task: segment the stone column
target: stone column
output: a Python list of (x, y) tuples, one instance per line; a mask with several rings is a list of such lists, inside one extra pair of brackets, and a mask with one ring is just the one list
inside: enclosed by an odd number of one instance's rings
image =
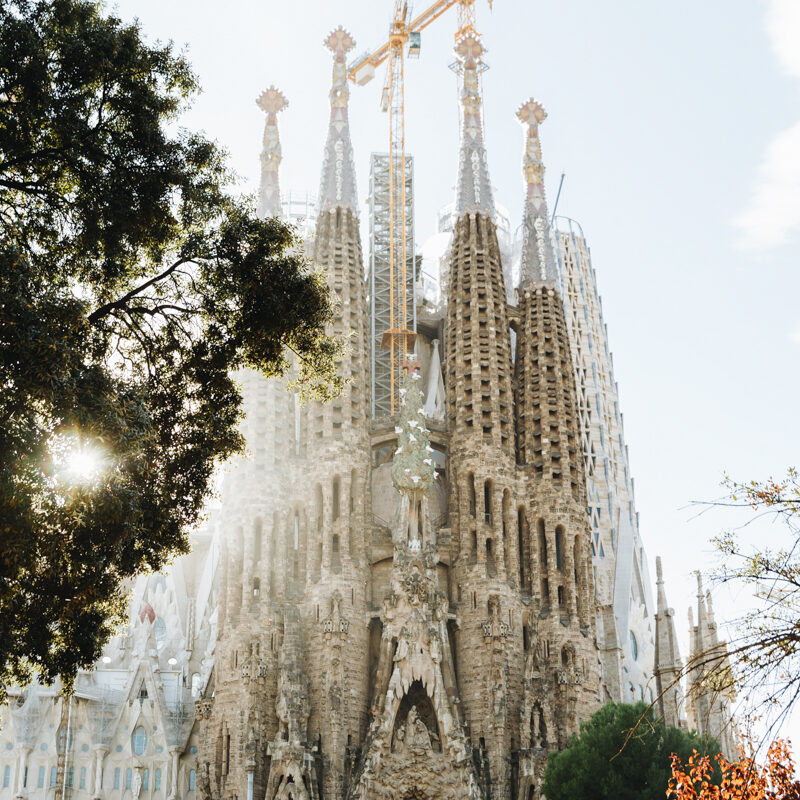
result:
[(171, 762), (171, 767), (169, 779), (169, 791), (168, 800), (175, 800), (177, 796), (178, 768), (179, 762), (180, 750), (175, 749), (170, 750)]
[(91, 796), (98, 799), (101, 797), (103, 770), (104, 759), (108, 751), (106, 748), (96, 746), (94, 755), (95, 761), (94, 774), (90, 788)]

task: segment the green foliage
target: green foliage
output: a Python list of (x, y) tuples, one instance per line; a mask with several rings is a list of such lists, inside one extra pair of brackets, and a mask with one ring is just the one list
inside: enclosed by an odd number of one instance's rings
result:
[(608, 703), (581, 725), (580, 733), (565, 751), (550, 753), (542, 791), (551, 800), (663, 800), (671, 774), (670, 755), (675, 752), (684, 760), (696, 750), (703, 754), (717, 754), (720, 746), (714, 741), (664, 725), (656, 720), (646, 704)]
[[(126, 581), (187, 549), (187, 531), (197, 523), (216, 465), (243, 447), (237, 428), (242, 400), (231, 372), (250, 367), (270, 376), (284, 374), (290, 365), (286, 352), (295, 353), (296, 382), (303, 395), (326, 398), (342, 387), (335, 368), (341, 345), (325, 333), (334, 313), (324, 281), (301, 256), (294, 231), (276, 219), (259, 220), (248, 203), (229, 195), (230, 177), (218, 147), (201, 136), (174, 130), (173, 123), (198, 88), (188, 63), (168, 46), (146, 44), (137, 25), (126, 25), (87, 0), (9, 0), (0, 5), (0, 702), (5, 683), (29, 680), (35, 672), (48, 681), (60, 674), (69, 684), (77, 669), (93, 663), (122, 613)], [(75, 470), (76, 459), (92, 457), (95, 469)]]

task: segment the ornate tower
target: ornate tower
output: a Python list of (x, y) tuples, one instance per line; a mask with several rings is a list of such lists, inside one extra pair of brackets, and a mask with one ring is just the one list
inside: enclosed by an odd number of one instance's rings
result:
[(524, 236), (519, 304), (519, 331), (515, 365), (517, 457), (525, 499), (526, 524), (521, 536), (523, 590), (530, 591), (531, 603), (526, 619), (524, 688), (521, 721), (521, 771), (526, 792), (540, 785), (548, 750), (565, 747), (572, 734), (597, 705), (597, 657), (594, 638), (594, 602), (590, 555), (590, 528), (586, 505), (585, 476), (577, 429), (577, 400), (563, 304), (559, 292), (556, 265), (550, 244), (550, 234), (543, 184), (544, 171), (538, 129), (547, 114), (535, 100), (528, 100), (516, 114), (525, 129), (524, 173), (526, 184)]
[(494, 207), (484, 144), (480, 82), (483, 47), (478, 39), (470, 35), (461, 40), (456, 48), (461, 78), (462, 121), (454, 231), (450, 257), (449, 298), (445, 324), (446, 356), (445, 368), (449, 430), (450, 514), (453, 583), (458, 604), (457, 657), (461, 703), (483, 789), (493, 797), (506, 798), (510, 781), (509, 752), (518, 742), (518, 701), (521, 686), (522, 606), (517, 587), (519, 561), (514, 532), (517, 527), (516, 510), (520, 505), (514, 457), (513, 402), (510, 333), (502, 266), (494, 221)]
[(735, 751), (737, 735), (731, 707), (736, 698), (726, 643), (719, 640), (710, 592), (703, 592), (701, 573), (697, 572), (697, 625), (693, 624), (691, 608), (689, 614), (691, 653), (687, 666), (687, 688), (686, 693), (688, 726), (702, 735), (709, 736), (717, 741), (723, 753), (729, 756)]
[(657, 581), (657, 612), (655, 618), (655, 659), (654, 670), (656, 685), (658, 714), (667, 726), (686, 728), (683, 707), (683, 694), (680, 682), (682, 665), (676, 634), (673, 609), (668, 607), (663, 580), (661, 558), (656, 557)]
[[(242, 388), (245, 416), (243, 427), (250, 458), (236, 459), (225, 479), (222, 493), (220, 559), (217, 571), (218, 636), (212, 676), (205, 690), (205, 700), (198, 706), (202, 720), (203, 751), (198, 766), (202, 791), (214, 797), (262, 798), (268, 775), (268, 744), (277, 735), (279, 724), (276, 706), (278, 686), (278, 658), (284, 626), (279, 604), (286, 596), (285, 540), (286, 534), (285, 508), (297, 458), (295, 401), (284, 380), (270, 380), (245, 369), (238, 376)], [(281, 153), (276, 114), (288, 104), (282, 93), (271, 86), (256, 101), (266, 113), (259, 212), (263, 215), (280, 215), (280, 191), (278, 173)]]
[(320, 185), (313, 260), (322, 269), (340, 306), (332, 330), (344, 337), (348, 345), (340, 364), (341, 374), (350, 379), (341, 396), (328, 403), (310, 403), (305, 409), (306, 458), (303, 474), (294, 488), (298, 509), (307, 523), (304, 533), (307, 553), (307, 583), (302, 603), (305, 621), (306, 665), (313, 702), (309, 724), (309, 739), (316, 743), (324, 796), (341, 798), (346, 791), (352, 757), (367, 728), (367, 597), (366, 520), (369, 513), (368, 350), (365, 284), (357, 213), (356, 184), (348, 120), (348, 89), (346, 79), (346, 54), (355, 44), (348, 32), (338, 27), (324, 42), (333, 55), (333, 77), (330, 95), (331, 110)]

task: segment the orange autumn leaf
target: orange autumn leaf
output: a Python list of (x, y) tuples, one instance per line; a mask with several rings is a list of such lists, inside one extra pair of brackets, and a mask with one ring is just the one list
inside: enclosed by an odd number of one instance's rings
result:
[(694, 751), (685, 766), (677, 755), (672, 754), (671, 761), (672, 773), (666, 795), (671, 800), (800, 800), (800, 782), (794, 779), (794, 765), (788, 740), (777, 740), (769, 747), (766, 763), (762, 766), (745, 753), (744, 747), (739, 749), (739, 759), (732, 762), (720, 754), (715, 757), (722, 777), (718, 786), (710, 782), (714, 772), (711, 758)]

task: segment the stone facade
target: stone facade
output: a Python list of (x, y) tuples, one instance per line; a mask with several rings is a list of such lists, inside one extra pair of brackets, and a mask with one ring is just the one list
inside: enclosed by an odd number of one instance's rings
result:
[(573, 358), (581, 442), (586, 478), (587, 501), (592, 529), (592, 559), (598, 608), (597, 634), (601, 660), (602, 699), (627, 702), (655, 699), (655, 687), (652, 680), (654, 659), (654, 608), (646, 555), (639, 529), (619, 397), (596, 278), (586, 240), (579, 225), (572, 220), (557, 218), (554, 234), (560, 269), (559, 281)]
[[(653, 652), (649, 592), (601, 309), (584, 240), (549, 229), (539, 128), (547, 115), (532, 99), (516, 113), (524, 129), (525, 210), (518, 285), (513, 285), (509, 248), (501, 249), (481, 117), (482, 44), (468, 35), (457, 46), (462, 119), (458, 177), (443, 303), (421, 309), (415, 353), (407, 357), (399, 415), (371, 418), (367, 302), (348, 118), (346, 55), (355, 43), (339, 28), (324, 42), (333, 55), (331, 112), (314, 227), (305, 231), (307, 252), (325, 274), (339, 309), (331, 329), (348, 340), (339, 366), (348, 383), (339, 399), (301, 405), (284, 380), (268, 381), (246, 370), (240, 374), (249, 454), (229, 466), (207, 526), (193, 536), (194, 549), (165, 575), (141, 578), (134, 588), (129, 627), (111, 642), (96, 670), (80, 675), (77, 693), (68, 704), (37, 685), (12, 696), (0, 737), (0, 798), (104, 800), (341, 800), (465, 798), (472, 800), (536, 800), (549, 751), (565, 747), (582, 722), (607, 699), (639, 700), (652, 676)], [(257, 100), (265, 115), (260, 213), (280, 215), (278, 114), (288, 102), (272, 87)], [(681, 666), (659, 572), (656, 681), (662, 689)], [(726, 711), (696, 687), (689, 706), (691, 724), (716, 732)], [(701, 597), (695, 647), (720, 647), (706, 600)], [(680, 695), (665, 693), (662, 715), (681, 724)]]

